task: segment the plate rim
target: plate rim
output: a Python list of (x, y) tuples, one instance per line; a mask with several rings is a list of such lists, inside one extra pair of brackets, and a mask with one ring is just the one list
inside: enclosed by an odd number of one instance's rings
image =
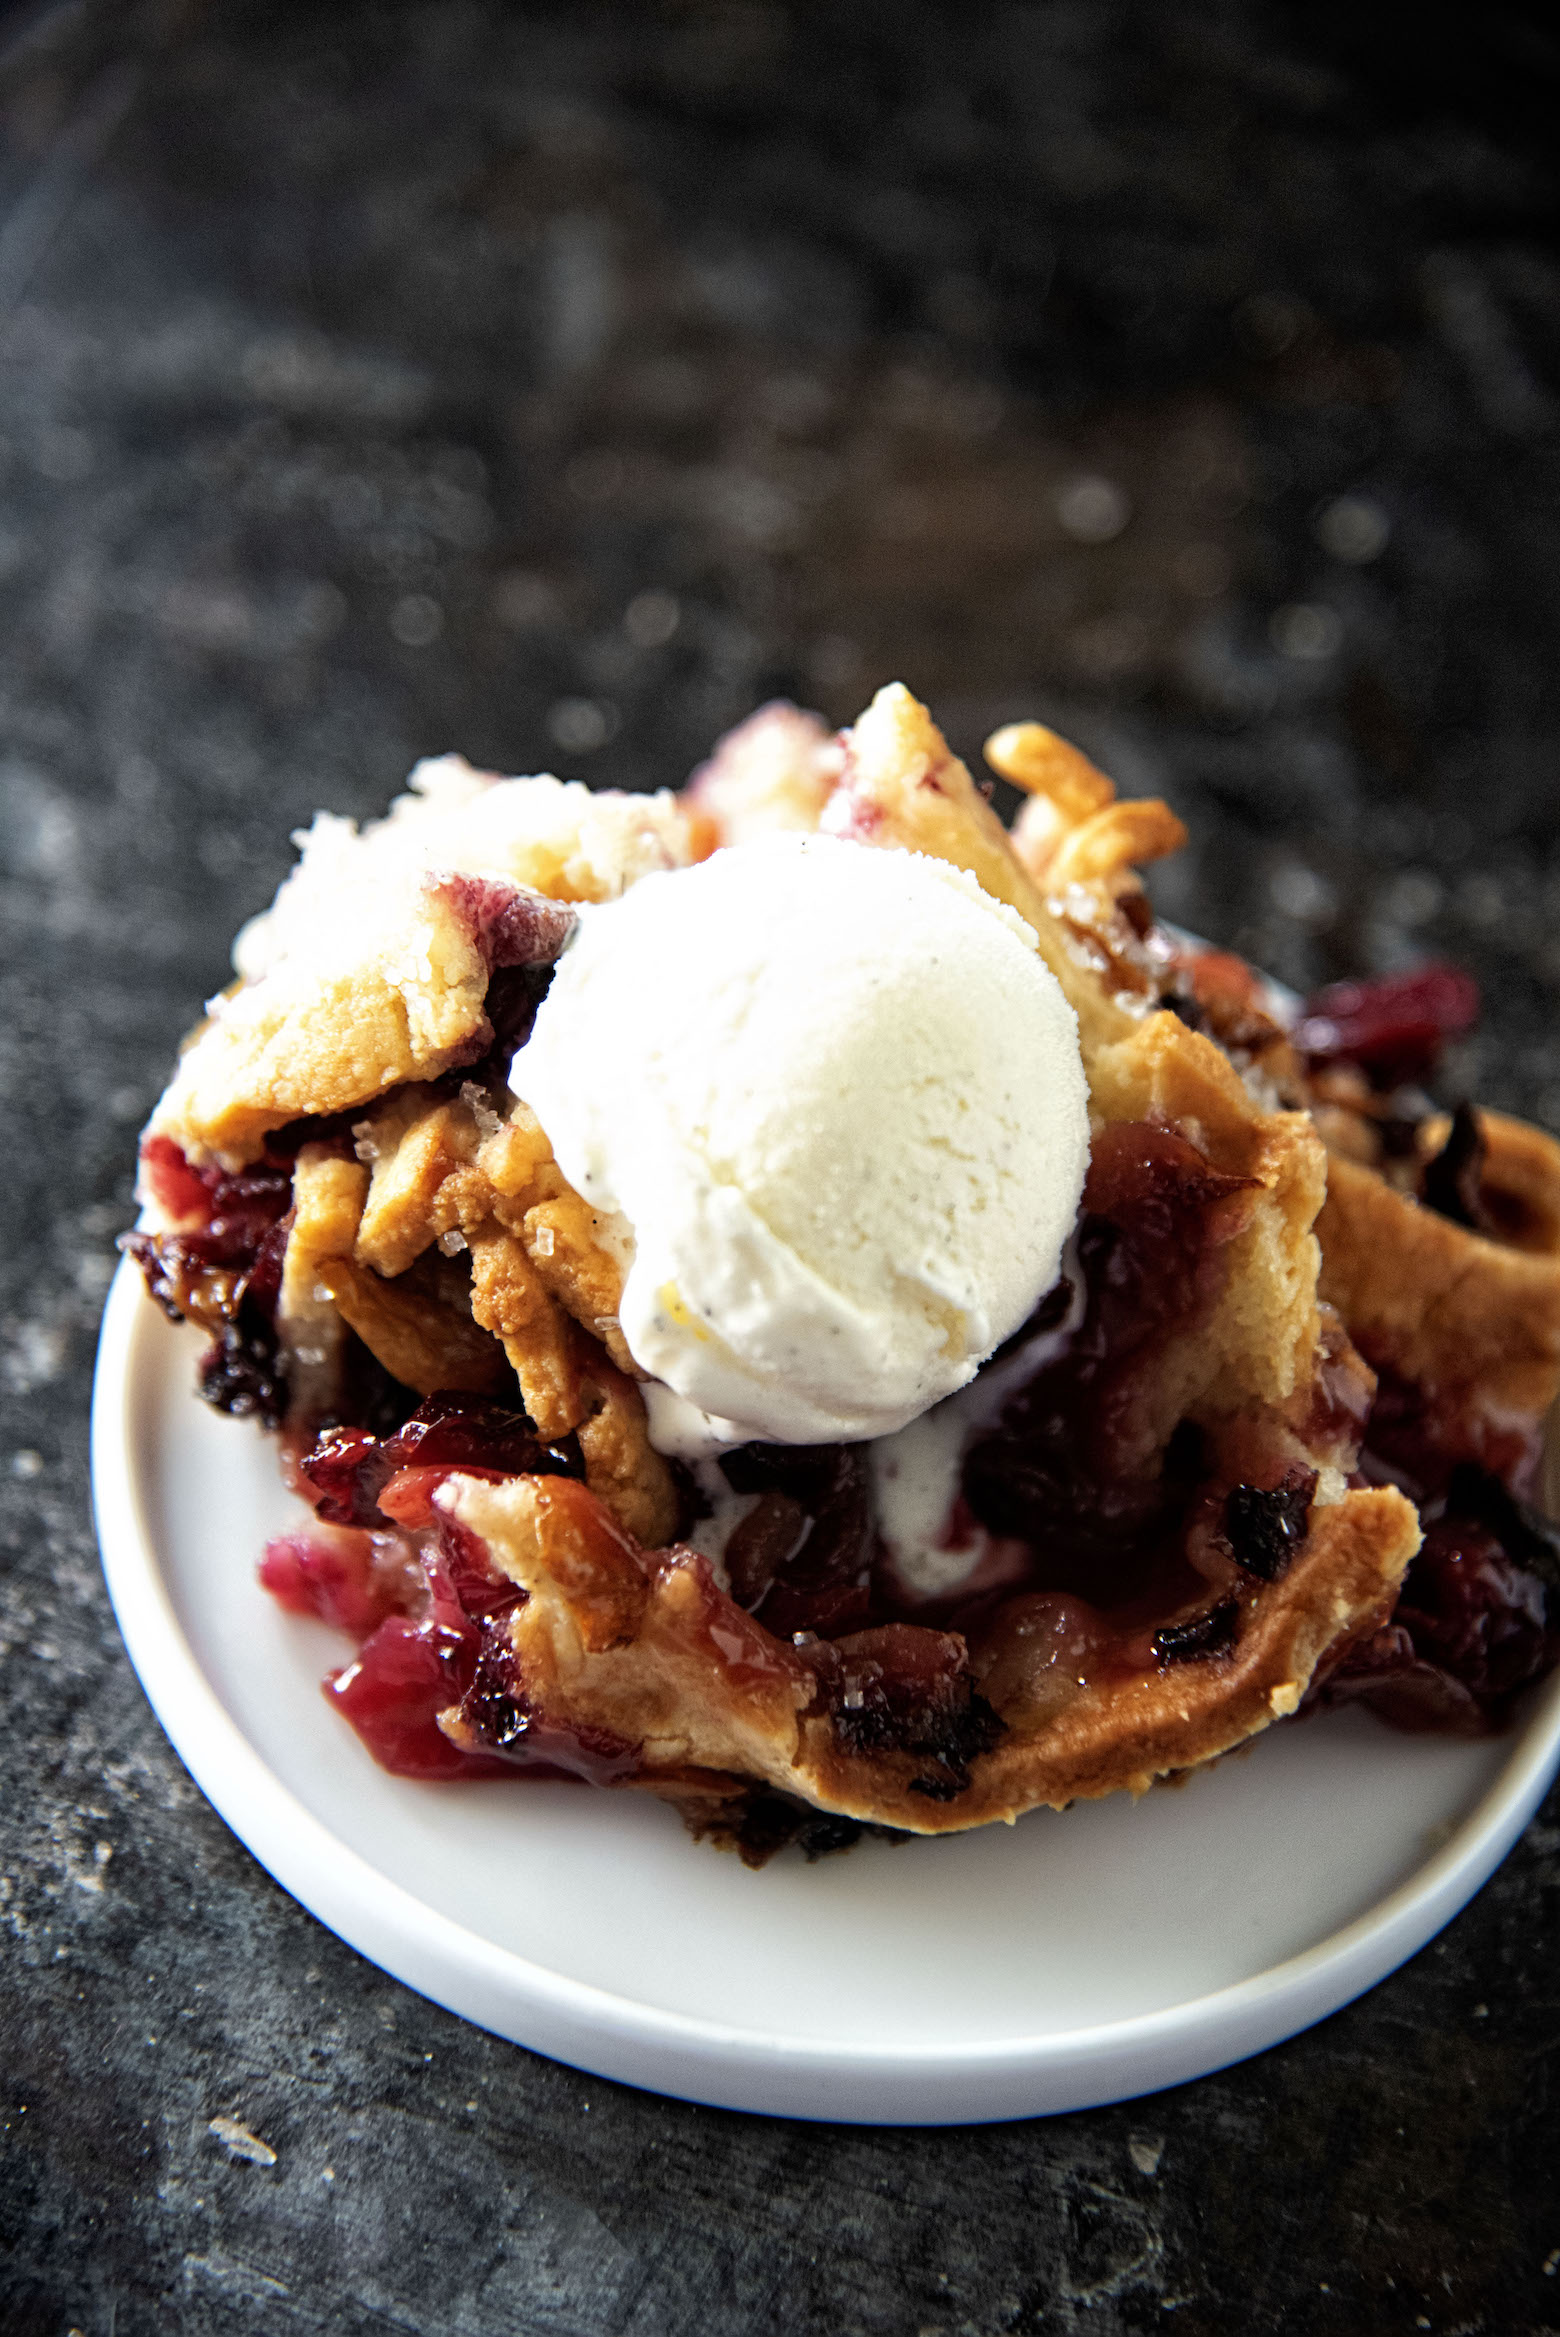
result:
[(227, 1826), (289, 1895), (369, 1961), (458, 2016), (541, 2054), (613, 2081), (726, 2109), (855, 2125), (984, 2123), (1103, 2106), (1207, 2076), (1287, 2040), (1365, 1993), (1423, 1947), (1482, 1887), (1539, 1806), (1560, 1756), (1560, 1672), (1540, 1690), (1501, 1770), (1442, 1844), (1372, 1907), (1294, 1956), (1218, 1990), (1143, 2014), (1054, 2034), (917, 2048), (803, 2039), (670, 2011), (580, 1980), (484, 1939), (385, 1875), (284, 1786), (219, 1698), (178, 1619), (146, 1512), (131, 1417), (137, 1355), (156, 1316), (137, 1266), (123, 1257), (105, 1303), (94, 1375), (91, 1427), (92, 1508), (106, 1584), (128, 1655), (154, 1713), (186, 1769)]

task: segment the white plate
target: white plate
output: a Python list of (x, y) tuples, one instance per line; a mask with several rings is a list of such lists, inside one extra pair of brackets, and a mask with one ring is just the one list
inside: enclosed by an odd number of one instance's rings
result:
[(640, 2086), (744, 2110), (863, 2122), (983, 2121), (1091, 2106), (1172, 2085), (1236, 2061), (1304, 2028), (1371, 1986), (1426, 1942), (1483, 1883), (1539, 1802), (1560, 1750), (1560, 1677), (1546, 1685), (1517, 1735), (1476, 1743), (1398, 1736), (1360, 1712), (1281, 1727), (1186, 1785), (903, 1847), (873, 1842), (811, 1867), (792, 1854), (757, 1873), (687, 1838), (674, 1814), (647, 1797), (525, 1781), (423, 1786), (383, 1774), (318, 1691), (347, 1644), (325, 1627), (288, 1617), (258, 1586), (254, 1569), (265, 1537), (299, 1514), (258, 1431), (211, 1415), (193, 1395), (194, 1342), (164, 1322), (124, 1264), (106, 1309), (94, 1402), (93, 1465), (98, 1529), (110, 1591), (133, 1663), (175, 1747), (218, 1811), (289, 1892), (364, 1955), (463, 2017), (558, 2059)]

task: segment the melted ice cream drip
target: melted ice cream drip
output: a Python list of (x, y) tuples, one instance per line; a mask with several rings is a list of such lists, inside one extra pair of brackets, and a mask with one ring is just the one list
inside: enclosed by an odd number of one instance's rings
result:
[(1065, 1317), (1021, 1343), (971, 1383), (894, 1434), (876, 1441), (870, 1448), (879, 1527), (893, 1571), (905, 1596), (912, 1601), (943, 1599), (969, 1586), (977, 1572), (1001, 1557), (1001, 1544), (960, 1505), (960, 1488), (964, 1456), (975, 1437), (996, 1423), (1010, 1399), (1041, 1370), (1061, 1355), (1082, 1321), (1087, 1295), (1073, 1240), (1069, 1242), (1061, 1268), (1070, 1293)]

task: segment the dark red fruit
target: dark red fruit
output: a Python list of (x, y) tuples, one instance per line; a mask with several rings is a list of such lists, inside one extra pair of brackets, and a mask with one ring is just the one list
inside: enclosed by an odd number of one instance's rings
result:
[(1464, 1101), (1456, 1109), (1445, 1144), (1437, 1155), (1427, 1163), (1420, 1178), (1420, 1199), (1429, 1207), (1452, 1222), (1482, 1233), (1490, 1228), (1482, 1200), (1482, 1177), (1486, 1146), (1478, 1114)]
[(1312, 1697), (1329, 1706), (1361, 1702), (1388, 1724), (1406, 1732), (1478, 1736), (1489, 1732), (1491, 1721), (1472, 1694), (1446, 1671), (1418, 1656), (1410, 1632), (1391, 1622), (1354, 1644)]
[(798, 1500), (772, 1489), (759, 1496), (756, 1505), (729, 1535), (722, 1557), (734, 1600), (749, 1611), (756, 1609), (782, 1569), (796, 1556), (814, 1524)]
[(141, 1149), (141, 1168), (148, 1190), (167, 1215), (180, 1221), (181, 1231), (205, 1263), (238, 1267), (249, 1264), (292, 1205), (292, 1172), (290, 1166), (263, 1161), (231, 1175), (215, 1168), (192, 1169), (179, 1148), (163, 1136), (148, 1137)]
[(1491, 1531), (1465, 1519), (1449, 1516), (1432, 1525), (1406, 1577), (1393, 1621), (1410, 1633), (1417, 1653), (1457, 1678), (1485, 1707), (1497, 1711), (1516, 1690), (1545, 1670), (1559, 1651), (1549, 1629), (1545, 1588), (1533, 1573), (1514, 1563)]
[(1401, 1377), (1382, 1359), (1370, 1357), (1377, 1374), (1377, 1389), (1367, 1425), (1361, 1465), (1368, 1475), (1400, 1484), (1421, 1508), (1446, 1496), (1455, 1472), (1470, 1465), (1508, 1485), (1523, 1482), (1535, 1459), (1537, 1439), (1534, 1430), (1517, 1419), (1505, 1426), (1470, 1408), (1460, 1390), (1436, 1391)]
[(291, 1205), (292, 1169), (266, 1161), (231, 1176), (215, 1168), (194, 1170), (170, 1139), (152, 1136), (142, 1147), (142, 1172), (154, 1200), (178, 1222), (178, 1231), (122, 1236), (121, 1248), (141, 1266), (151, 1293), (172, 1320), (194, 1319), (215, 1337), (200, 1366), (200, 1394), (216, 1409), (277, 1426), (286, 1408), (286, 1391), (274, 1326)]
[(549, 966), (555, 963), (579, 918), (574, 908), (500, 878), (456, 873), (437, 881), (433, 889), (465, 924), (491, 971), (503, 968)]
[(424, 1529), (415, 1548), (424, 1575), (420, 1614), (390, 1614), (367, 1637), (354, 1661), (326, 1678), (325, 1694), (352, 1724), (379, 1763), (395, 1774), (434, 1779), (514, 1774), (514, 1761), (452, 1742), (438, 1726), (439, 1714), (458, 1709), (474, 1685), (485, 1648), (495, 1636), (507, 1640), (507, 1619), (525, 1594), (490, 1566), (481, 1543), (432, 1506), (431, 1494), (446, 1471), (405, 1472), (397, 1482), (404, 1523), (415, 1519)]
[[(492, 1564), (482, 1540), (439, 1507), (434, 1497), (458, 1461), (404, 1468), (379, 1486), (378, 1534), (345, 1527), (277, 1538), (266, 1551), (260, 1579), (284, 1606), (365, 1635), (356, 1659), (326, 1679), (325, 1691), (382, 1766), (395, 1774), (427, 1780), (526, 1775), (610, 1783), (638, 1767), (638, 1749), (602, 1731), (538, 1720), (526, 1703), (510, 1636), (510, 1619), (526, 1594)], [(449, 1419), (419, 1422), (423, 1451), (452, 1425)], [(488, 1421), (488, 1450), (509, 1450), (501, 1419)], [(464, 1423), (469, 1443), (482, 1424)]]
[(510, 1644), (496, 1633), (485, 1637), (472, 1683), (460, 1706), (460, 1725), (469, 1742), (481, 1746), (513, 1774), (569, 1778), (599, 1786), (616, 1783), (633, 1774), (640, 1766), (639, 1748), (605, 1729), (577, 1723), (559, 1724), (534, 1711), (526, 1699), (518, 1665)]
[(368, 1535), (343, 1529), (327, 1533), (300, 1532), (276, 1537), (267, 1546), (258, 1569), (261, 1583), (289, 1612), (310, 1616), (361, 1637), (373, 1631), (395, 1604), (394, 1585), (374, 1566), (375, 1550)]
[(332, 1524), (380, 1527), (388, 1522), (378, 1507), (378, 1496), (391, 1478), (407, 1468), (460, 1469), (494, 1475), (541, 1474), (582, 1475), (582, 1463), (573, 1438), (556, 1445), (542, 1444), (527, 1416), (482, 1398), (456, 1391), (437, 1394), (424, 1400), (394, 1434), (381, 1438), (354, 1427), (326, 1428), (297, 1465), (321, 1518)]
[(1012, 1399), (995, 1429), (973, 1443), (965, 1464), (962, 1490), (975, 1516), (990, 1532), (1026, 1542), (1035, 1554), (1030, 1588), (1073, 1592), (1103, 1606), (1139, 1596), (1148, 1577), (1177, 1560), (1199, 1463), (1194, 1437), (1145, 1463), (1142, 1421), (1165, 1345), (1204, 1318), (1222, 1286), (1224, 1244), (1240, 1226), (1246, 1181), (1217, 1172), (1201, 1152), (1170, 1131), (1147, 1123), (1107, 1128), (1095, 1141), (1076, 1253), (1085, 1286), (1085, 1316), (1062, 1355), (1047, 1365)]
[(1226, 1600), (1199, 1616), (1161, 1628), (1153, 1637), (1153, 1652), (1161, 1664), (1198, 1660), (1226, 1653), (1233, 1647), (1237, 1634), (1239, 1612), (1238, 1601)]
[(1424, 1544), (1409, 1569), (1389, 1625), (1351, 1648), (1319, 1688), (1324, 1703), (1363, 1700), (1392, 1724), (1410, 1730), (1478, 1734), (1505, 1725), (1519, 1692), (1560, 1662), (1560, 1530), (1513, 1493), (1509, 1481), (1528, 1461), (1527, 1438), (1484, 1438), (1486, 1451), (1497, 1447), (1498, 1470), (1463, 1457), (1480, 1439), (1452, 1407), (1434, 1401), (1403, 1380), (1384, 1374), (1363, 1460), (1405, 1486), (1427, 1520)]
[(1389, 1627), (1352, 1650), (1324, 1685), (1325, 1701), (1364, 1700), (1393, 1724), (1408, 1730), (1479, 1734), (1504, 1726), (1519, 1691), (1551, 1670), (1560, 1658), (1560, 1633), (1551, 1619), (1545, 1586), (1534, 1573), (1514, 1562), (1489, 1530), (1462, 1518), (1446, 1517), (1430, 1526), (1420, 1553), (1411, 1565)]
[(181, 1149), (165, 1136), (156, 1135), (144, 1138), (140, 1150), (140, 1173), (154, 1201), (165, 1214), (174, 1220), (197, 1219), (203, 1224), (209, 1219), (212, 1172), (200, 1173), (190, 1167)]
[(1447, 1040), (1467, 1033), (1479, 1019), (1480, 995), (1473, 978), (1455, 966), (1433, 961), (1401, 974), (1329, 986), (1308, 999), (1291, 1034), (1295, 1047), (1315, 1063), (1356, 1062), (1383, 1090), (1426, 1076), (1434, 1067)]
[(514, 1774), (508, 1764), (494, 1756), (471, 1754), (452, 1743), (436, 1725), (439, 1712), (460, 1702), (476, 1671), (476, 1634), (430, 1619), (418, 1624), (403, 1616), (391, 1616), (371, 1634), (352, 1663), (328, 1676), (324, 1693), (352, 1725), (376, 1760), (392, 1774), (423, 1779), (447, 1779)]
[(788, 1506), (752, 1513), (780, 1526), (749, 1554), (739, 1548), (739, 1568), (752, 1560), (750, 1571), (755, 1586), (768, 1574), (769, 1588), (760, 1590), (754, 1609), (766, 1630), (785, 1640), (801, 1630), (831, 1638), (867, 1622), (871, 1607), (870, 1579), (875, 1533), (867, 1455), (860, 1445), (790, 1446), (754, 1444), (725, 1456), (721, 1467), (736, 1492), (780, 1496)]

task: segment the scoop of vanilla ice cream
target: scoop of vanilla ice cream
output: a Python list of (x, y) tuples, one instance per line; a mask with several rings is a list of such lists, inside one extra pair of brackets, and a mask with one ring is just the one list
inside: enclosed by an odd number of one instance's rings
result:
[(966, 1382), (1054, 1283), (1081, 1194), (1088, 1159), (1087, 1094), (1074, 1016), (1022, 919), (935, 858), (814, 835), (777, 835), (726, 848), (692, 869), (645, 876), (620, 900), (585, 909), (510, 1077), (545, 1129), (561, 1169), (632, 1255), (619, 1316), (630, 1353), (650, 1376), (651, 1429), (665, 1448), (691, 1452), (754, 1438), (782, 1442), (858, 1440), (890, 1433)]

